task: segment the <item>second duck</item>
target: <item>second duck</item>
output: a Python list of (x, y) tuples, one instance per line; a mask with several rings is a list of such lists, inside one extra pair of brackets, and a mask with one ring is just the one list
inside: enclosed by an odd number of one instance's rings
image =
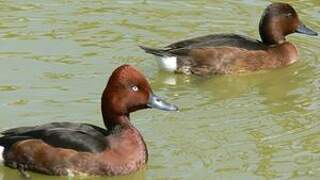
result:
[(209, 35), (181, 41), (171, 44), (162, 49), (157, 49), (140, 46), (146, 52), (160, 57), (160, 64), (163, 69), (167, 71), (189, 74), (203, 75), (218, 74), (233, 74), (245, 72), (255, 71), (263, 69), (270, 69), (287, 66), (297, 61), (298, 55), (297, 47), (286, 40), (286, 36), (295, 32), (313, 36), (318, 34), (304, 25), (299, 19), (297, 14), (293, 7), (285, 3), (273, 3), (266, 8), (261, 18), (259, 26), (259, 31), (262, 41), (235, 34), (221, 34)]

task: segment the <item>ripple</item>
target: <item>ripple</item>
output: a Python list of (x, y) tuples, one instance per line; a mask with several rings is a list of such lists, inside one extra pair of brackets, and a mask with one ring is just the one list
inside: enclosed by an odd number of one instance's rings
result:
[(74, 75), (69, 73), (57, 73), (51, 72), (48, 72), (44, 73), (42, 77), (45, 79), (59, 80), (63, 80), (70, 79), (74, 77)]
[(27, 105), (30, 101), (26, 99), (21, 99), (17, 100), (13, 102), (9, 103), (9, 105), (14, 106), (20, 106)]
[(5, 92), (15, 91), (21, 88), (19, 86), (9, 85), (0, 85), (0, 91)]
[(52, 62), (66, 64), (72, 65), (73, 64), (78, 64), (82, 62), (80, 61), (78, 61), (74, 59), (78, 59), (80, 58), (70, 56), (68, 55), (52, 56), (38, 56), (32, 55), (34, 56), (29, 56), (28, 58), (43, 62)]
[[(95, 119), (92, 123), (102, 123), (99, 112), (100, 92), (104, 87), (106, 80), (106, 75), (110, 75), (114, 68), (124, 63), (130, 63), (142, 69), (150, 81), (154, 92), (180, 107), (182, 111), (175, 113), (169, 113), (153, 110), (133, 113), (133, 122), (142, 133), (148, 146), (150, 154), (146, 178), (152, 179), (266, 179), (315, 178), (320, 175), (319, 119), (320, 95), (319, 37), (311, 37), (295, 34), (287, 38), (296, 45), (300, 53), (298, 62), (286, 68), (234, 76), (217, 76), (210, 78), (204, 78), (160, 72), (157, 63), (136, 46), (142, 44), (160, 47), (175, 41), (207, 34), (231, 32), (258, 38), (258, 24), (262, 11), (270, 2), (249, 0), (233, 1), (149, 1), (83, 1), (60, 0), (42, 2), (28, 1), (11, 3), (4, 1), (0, 2), (0, 12), (2, 19), (0, 23), (0, 34), (3, 40), (0, 55), (2, 59), (0, 69), (3, 73), (0, 79), (1, 99), (5, 105), (1, 107), (0, 120), (7, 128), (13, 124), (5, 119), (16, 119), (15, 126), (63, 120), (73, 121)], [(304, 23), (315, 30), (319, 29), (319, 1), (306, 0), (302, 2), (292, 2)], [(5, 174), (5, 179), (16, 179), (16, 172), (0, 167), (1, 174)], [(48, 178), (38, 174), (32, 174), (37, 179)], [(130, 179), (132, 176), (124, 176), (119, 179)]]

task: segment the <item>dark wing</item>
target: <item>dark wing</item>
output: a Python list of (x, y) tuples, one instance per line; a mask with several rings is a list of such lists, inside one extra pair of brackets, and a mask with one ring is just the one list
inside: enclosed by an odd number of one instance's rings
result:
[(100, 152), (106, 149), (108, 146), (106, 139), (108, 132), (102, 128), (95, 126), (87, 124), (69, 123), (51, 123), (40, 126), (30, 127), (22, 127), (18, 128), (10, 129), (1, 133), (5, 136), (0, 137), (0, 145), (8, 148), (15, 143), (19, 141), (30, 139), (40, 139), (52, 146), (57, 147), (71, 149), (84, 152)]
[(2, 132), (0, 132), (0, 134), (5, 135), (14, 135), (26, 133), (30, 131), (41, 130), (45, 129), (60, 128), (64, 128), (76, 130), (85, 131), (93, 135), (98, 132), (104, 134), (106, 137), (109, 133), (106, 130), (100, 127), (85, 123), (80, 123), (60, 122), (52, 122), (54, 123), (50, 123), (38, 126), (26, 127), (21, 127), (9, 129)]
[(147, 53), (148, 53), (152, 54), (156, 56), (170, 56), (180, 54), (185, 54), (186, 51), (190, 51), (188, 49), (202, 48), (215, 47), (233, 47), (245, 49), (250, 50), (266, 50), (268, 47), (259, 41), (248, 37), (235, 34), (216, 34), (212, 35), (209, 35), (185, 40), (174, 43), (167, 46), (163, 49), (159, 49), (146, 47), (144, 46), (139, 46)]
[(215, 35), (210, 35), (198, 37), (181, 41), (171, 44), (165, 47), (166, 48), (170, 49), (191, 48), (212, 47), (222, 47), (226, 46), (231, 47), (236, 47), (245, 49), (250, 50), (263, 50), (267, 48), (267, 46), (266, 46), (258, 40), (254, 39), (244, 36), (236, 34), (213, 34)]

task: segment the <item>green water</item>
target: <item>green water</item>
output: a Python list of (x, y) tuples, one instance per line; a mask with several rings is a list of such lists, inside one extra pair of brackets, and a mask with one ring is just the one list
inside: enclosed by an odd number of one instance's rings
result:
[[(260, 15), (270, 1), (247, 0), (185, 1), (146, 1), (62, 0), (49, 1), (23, 0), (0, 1), (0, 130), (13, 127), (40, 124), (57, 121), (86, 122), (102, 126), (100, 111), (100, 95), (112, 70), (121, 64), (128, 63), (136, 66), (146, 74), (155, 93), (178, 105), (182, 110), (176, 114), (154, 110), (145, 110), (134, 113), (131, 117), (134, 124), (142, 133), (149, 149), (149, 160), (147, 168), (129, 176), (118, 177), (114, 179), (313, 179), (320, 179), (320, 172), (320, 38), (295, 34), (290, 36), (289, 40), (296, 44), (300, 51), (300, 57), (297, 63), (289, 67), (266, 72), (253, 73), (237, 76), (219, 76), (208, 78), (171, 74), (159, 71), (155, 58), (139, 49), (138, 45), (160, 47), (177, 40), (211, 33), (232, 32), (259, 38), (257, 28)], [(306, 0), (292, 2), (302, 20), (316, 31), (320, 31), (320, 0)], [(17, 171), (0, 165), (0, 180), (9, 180), (20, 179)], [(30, 173), (33, 180), (48, 179), (69, 179), (42, 175), (35, 173)]]

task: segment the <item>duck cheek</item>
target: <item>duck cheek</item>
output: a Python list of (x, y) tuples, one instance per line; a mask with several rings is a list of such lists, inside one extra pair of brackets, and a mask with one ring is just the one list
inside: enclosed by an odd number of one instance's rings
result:
[(141, 98), (134, 98), (130, 100), (130, 103), (128, 103), (128, 108), (130, 112), (133, 112), (141, 109), (145, 109), (148, 108), (147, 104), (147, 100), (143, 100), (145, 99), (143, 98), (139, 97)]
[(148, 107), (144, 104), (139, 104), (141, 105), (136, 105), (129, 108), (129, 112), (133, 112), (143, 109), (147, 109)]

